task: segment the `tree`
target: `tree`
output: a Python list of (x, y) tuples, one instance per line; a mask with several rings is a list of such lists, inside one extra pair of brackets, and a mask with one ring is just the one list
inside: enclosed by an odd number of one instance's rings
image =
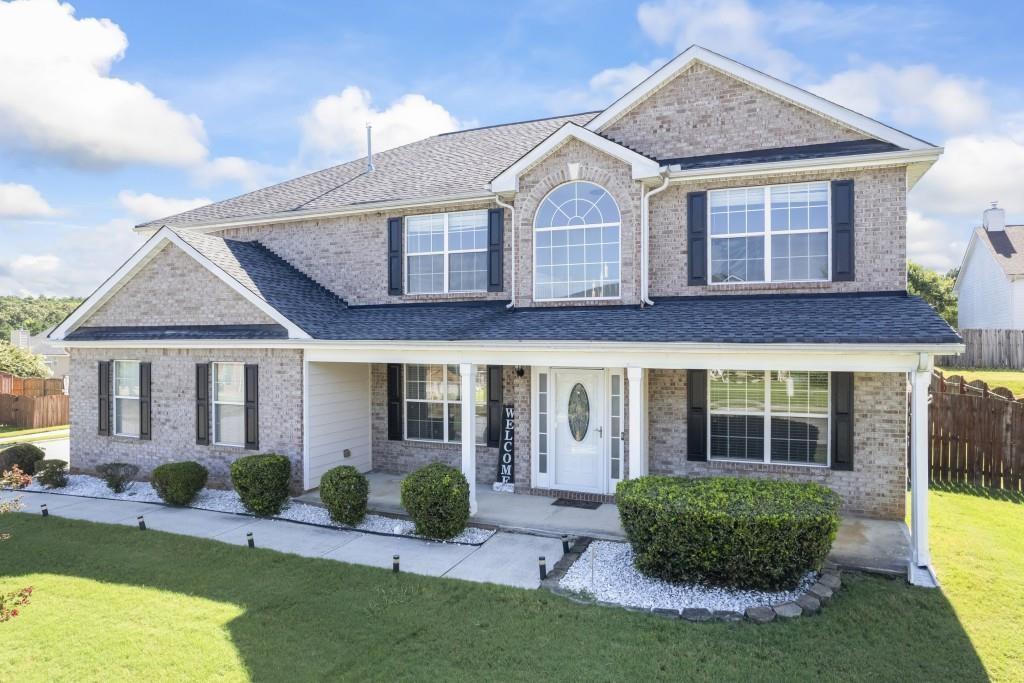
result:
[(0, 296), (0, 339), (9, 340), (11, 331), (15, 329), (27, 329), (33, 336), (57, 325), (84, 300), (73, 297), (30, 297)]
[(941, 317), (947, 321), (950, 325), (955, 327), (957, 323), (958, 303), (953, 287), (956, 278), (955, 269), (943, 275), (913, 262), (908, 261), (908, 293), (919, 296), (932, 306)]
[(0, 340), (0, 371), (22, 377), (49, 377), (51, 373), (45, 364), (43, 357), (27, 350), (15, 347), (5, 340)]

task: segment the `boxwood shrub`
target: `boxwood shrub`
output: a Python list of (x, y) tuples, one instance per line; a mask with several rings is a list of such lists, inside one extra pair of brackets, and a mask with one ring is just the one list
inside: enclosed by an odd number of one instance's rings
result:
[(48, 488), (61, 488), (67, 486), (68, 482), (68, 463), (62, 460), (56, 459), (46, 459), (35, 462), (35, 475), (34, 479), (39, 483)]
[(839, 525), (840, 496), (820, 484), (725, 477), (700, 479), (661, 476), (649, 476), (620, 482), (615, 495), (621, 520), (633, 549), (637, 569), (649, 575), (674, 582), (690, 582), (767, 590), (791, 589), (806, 572), (820, 568), (831, 547)]
[(103, 479), (112, 492), (117, 493), (123, 493), (134, 485), (134, 479), (139, 471), (139, 466), (129, 463), (117, 462), (98, 464), (95, 469), (98, 475)]
[(329, 470), (321, 477), (319, 491), (320, 498), (327, 508), (333, 521), (352, 526), (359, 524), (366, 515), (369, 487), (368, 482), (365, 476), (352, 466), (339, 466)]
[(151, 478), (152, 485), (162, 500), (172, 505), (186, 506), (190, 504), (206, 484), (208, 479), (208, 469), (194, 460), (160, 465), (153, 470)]
[(291, 462), (286, 456), (274, 454), (258, 454), (239, 458), (232, 463), (230, 469), (232, 483), (246, 509), (258, 516), (273, 516), (279, 514), (288, 501), (291, 476)]
[(16, 443), (0, 451), (0, 472), (9, 470), (16, 465), (20, 468), (22, 472), (30, 475), (35, 472), (36, 464), (45, 458), (45, 451), (32, 443)]
[(469, 503), (469, 484), (461, 471), (441, 463), (432, 463), (413, 472), (401, 482), (401, 503), (415, 523), (416, 533), (430, 538), (449, 539), (461, 533), (465, 528), (470, 514)]

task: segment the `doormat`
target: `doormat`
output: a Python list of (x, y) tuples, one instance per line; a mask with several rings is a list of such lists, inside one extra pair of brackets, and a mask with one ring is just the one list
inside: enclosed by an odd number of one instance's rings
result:
[(597, 510), (603, 503), (596, 501), (577, 500), (562, 498), (556, 498), (551, 505), (558, 506), (571, 507), (590, 510)]

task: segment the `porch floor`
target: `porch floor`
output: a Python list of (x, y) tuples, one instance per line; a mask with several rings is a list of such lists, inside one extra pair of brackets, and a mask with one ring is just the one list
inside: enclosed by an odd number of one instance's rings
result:
[[(471, 520), (476, 524), (496, 527), (502, 530), (548, 536), (565, 534), (617, 541), (625, 540), (616, 505), (606, 502), (595, 510), (551, 505), (554, 499), (547, 496), (498, 493), (483, 485), (477, 485), (478, 512)], [(847, 515), (843, 517), (829, 559), (844, 567), (905, 576), (910, 552), (909, 532), (904, 521), (882, 520)], [(405, 512), (400, 503), (400, 485), (405, 475), (372, 472), (367, 474), (370, 488), (368, 506), (371, 511), (405, 516)], [(317, 489), (297, 497), (299, 501), (322, 505)]]

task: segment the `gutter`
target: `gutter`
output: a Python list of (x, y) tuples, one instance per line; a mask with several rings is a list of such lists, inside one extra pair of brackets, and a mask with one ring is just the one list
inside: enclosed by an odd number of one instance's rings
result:
[(866, 167), (886, 165), (899, 165), (915, 163), (934, 163), (944, 151), (940, 146), (923, 150), (888, 152), (775, 162), (770, 162), (692, 169), (682, 169), (679, 164), (668, 165), (667, 169), (670, 179), (675, 182), (705, 180), (801, 170), (819, 170), (854, 167)]
[(668, 176), (662, 176), (662, 184), (655, 189), (647, 191), (646, 188), (642, 188), (641, 207), (641, 290), (640, 295), (641, 307), (653, 306), (654, 302), (649, 297), (649, 282), (650, 278), (649, 267), (649, 201), (650, 197), (667, 189), (670, 182)]
[(505, 203), (501, 199), (499, 195), (494, 195), (495, 202), (499, 206), (510, 209), (511, 233), (510, 237), (511, 241), (511, 291), (510, 289), (511, 299), (506, 308), (511, 309), (515, 308), (516, 296), (516, 232), (515, 209), (514, 205)]

